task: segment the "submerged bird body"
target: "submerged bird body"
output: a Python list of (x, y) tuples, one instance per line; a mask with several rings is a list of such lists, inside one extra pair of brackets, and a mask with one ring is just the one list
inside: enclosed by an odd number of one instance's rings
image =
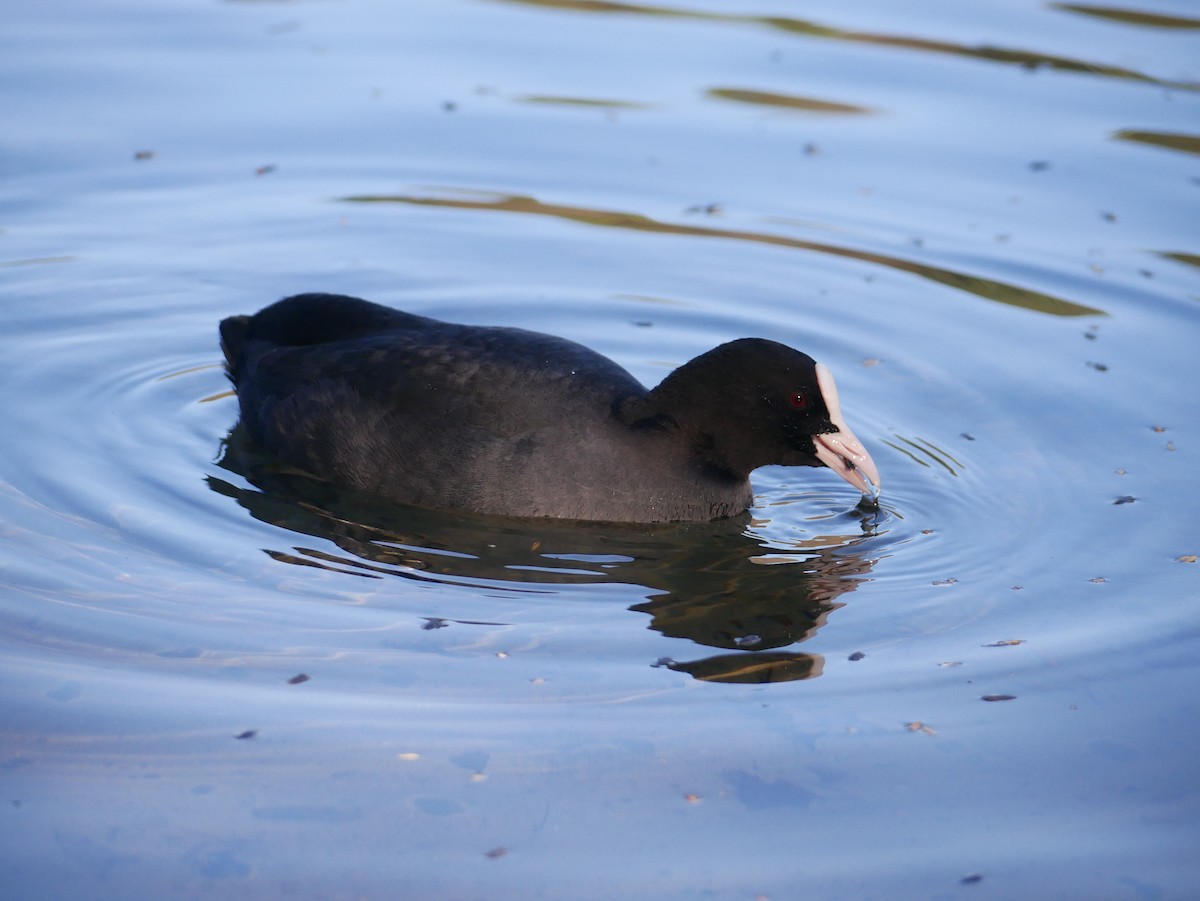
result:
[(724, 344), (678, 368), (650, 392), (615, 362), (572, 341), (522, 329), (451, 324), (339, 295), (309, 294), (285, 299), (250, 317), (234, 316), (221, 322), (222, 345), (247, 432), (267, 453), (337, 484), (418, 506), (498, 515), (634, 522), (715, 519), (743, 512), (752, 502), (749, 473), (763, 464), (831, 466), (865, 493), (877, 492), (878, 477), (869, 457), (841, 420), (831, 376), (805, 354), (766, 339), (743, 339)]

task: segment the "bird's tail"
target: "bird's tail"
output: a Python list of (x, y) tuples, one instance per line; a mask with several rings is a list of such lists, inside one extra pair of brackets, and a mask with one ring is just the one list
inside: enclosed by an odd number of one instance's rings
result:
[(225, 357), (227, 375), (236, 387), (239, 374), (244, 358), (244, 353), (251, 317), (244, 315), (238, 315), (224, 319), (219, 326), (221, 347)]

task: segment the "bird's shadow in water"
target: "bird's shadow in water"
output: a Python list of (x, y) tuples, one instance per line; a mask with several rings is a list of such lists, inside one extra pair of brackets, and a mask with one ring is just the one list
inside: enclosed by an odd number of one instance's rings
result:
[(811, 638), (833, 612), (845, 604), (837, 599), (868, 579), (875, 560), (869, 555), (883, 517), (879, 510), (852, 509), (836, 522), (842, 534), (807, 543), (802, 554), (769, 553), (750, 531), (749, 514), (709, 523), (624, 524), (500, 518), (429, 510), (386, 502), (346, 490), (258, 454), (238, 425), (226, 438), (217, 464), (255, 486), (247, 489), (212, 475), (206, 479), (211, 490), (231, 498), (260, 521), (334, 543), (344, 555), (309, 547), (263, 550), (277, 561), (371, 578), (395, 577), (457, 585), (486, 585), (489, 591), (537, 591), (537, 587), (603, 581), (642, 586), (648, 599), (628, 609), (651, 616), (650, 627), (664, 634), (728, 652), (683, 662), (663, 657), (657, 664), (706, 681), (761, 683), (813, 678), (822, 672), (822, 655), (780, 650)]

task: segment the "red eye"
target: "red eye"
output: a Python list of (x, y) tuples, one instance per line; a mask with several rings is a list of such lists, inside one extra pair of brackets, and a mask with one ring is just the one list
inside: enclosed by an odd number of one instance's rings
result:
[(792, 406), (797, 409), (805, 409), (808, 405), (808, 398), (804, 393), (798, 392), (789, 396), (789, 401)]

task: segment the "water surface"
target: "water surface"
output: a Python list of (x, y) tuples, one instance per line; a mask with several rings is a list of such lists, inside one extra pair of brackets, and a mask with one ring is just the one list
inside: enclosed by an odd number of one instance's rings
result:
[[(4, 210), (0, 243), (6, 434), (1, 462), (0, 861), (12, 897), (1187, 898), (1197, 884), (1200, 542), (1196, 454), (1200, 441), (1197, 17), (1191, 7), (989, 3), (691, 5), (463, 0), (442, 3), (59, 0), (10, 10), (0, 67)], [(649, 383), (723, 340), (758, 334), (800, 347), (835, 371), (849, 423), (870, 449), (885, 479), (880, 512), (858, 511), (856, 492), (827, 471), (760, 469), (749, 514), (713, 524), (636, 527), (506, 521), (401, 508), (338, 493), (260, 458), (242, 441), (215, 337), (218, 320), (308, 289), (355, 294), (452, 321), (533, 327), (587, 343)]]

